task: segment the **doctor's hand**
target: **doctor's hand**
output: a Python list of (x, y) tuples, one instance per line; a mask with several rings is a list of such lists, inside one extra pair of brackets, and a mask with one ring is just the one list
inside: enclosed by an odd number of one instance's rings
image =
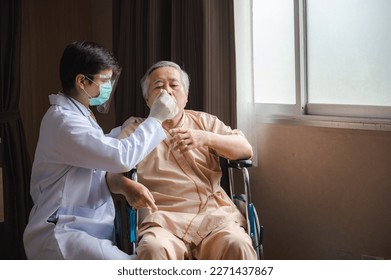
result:
[(154, 211), (158, 210), (152, 195), (146, 187), (140, 183), (139, 183), (128, 178), (122, 174), (110, 173), (108, 172), (106, 176), (107, 183), (111, 191), (112, 192), (118, 194), (122, 194), (130, 205), (137, 209), (142, 208), (148, 208)]
[(178, 108), (174, 98), (173, 98), (168, 94), (166, 90), (162, 90), (156, 98), (155, 98), (151, 107), (149, 116), (157, 119), (161, 122), (165, 121), (165, 120), (174, 118), (177, 114), (178, 112)]

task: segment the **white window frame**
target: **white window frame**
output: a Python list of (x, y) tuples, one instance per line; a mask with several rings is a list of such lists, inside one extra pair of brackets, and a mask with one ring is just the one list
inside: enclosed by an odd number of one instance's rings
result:
[[(295, 85), (296, 104), (271, 104), (255, 103), (254, 108), (257, 122), (274, 122), (279, 121), (300, 123), (303, 124), (320, 126), (344, 128), (351, 128), (377, 130), (391, 130), (391, 106), (385, 106), (340, 105), (332, 104), (314, 104), (308, 103), (307, 78), (307, 58), (306, 17), (306, 0), (292, 0), (294, 4), (295, 64), (296, 70)], [(236, 0), (235, 5), (247, 5), (246, 9), (250, 8), (252, 17), (252, 2), (257, 0)], [(237, 69), (238, 79), (241, 80), (240, 73), (244, 73), (239, 69)], [(237, 53), (237, 60), (240, 60), (240, 49)], [(249, 38), (252, 46), (252, 37)], [(252, 85), (252, 91), (254, 91), (254, 84)], [(251, 30), (252, 28), (252, 18), (251, 19)], [(252, 92), (253, 97), (255, 92)]]

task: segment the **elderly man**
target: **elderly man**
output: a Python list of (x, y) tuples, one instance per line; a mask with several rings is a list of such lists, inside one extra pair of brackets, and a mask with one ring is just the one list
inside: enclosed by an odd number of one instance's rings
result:
[[(175, 63), (163, 60), (153, 65), (146, 73), (141, 82), (144, 97), (149, 108), (153, 104), (154, 99), (165, 90), (175, 101), (179, 110), (177, 116), (162, 123), (167, 136), (138, 166), (139, 183), (149, 189), (153, 196), (156, 206), (141, 209), (140, 216), (139, 235), (140, 239), (137, 250), (138, 259), (257, 259), (249, 237), (244, 228), (246, 223), (244, 218), (220, 185), (221, 171), (219, 165), (219, 156), (231, 159), (247, 159), (252, 157), (252, 147), (242, 133), (227, 126), (216, 117), (206, 113), (184, 109), (188, 101), (189, 83), (188, 75)], [(130, 118), (124, 124), (120, 137), (125, 137), (135, 130), (143, 120), (138, 118)]]

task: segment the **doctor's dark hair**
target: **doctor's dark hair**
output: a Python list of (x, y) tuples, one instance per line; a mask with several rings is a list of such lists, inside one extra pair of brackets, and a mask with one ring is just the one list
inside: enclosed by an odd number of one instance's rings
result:
[(107, 49), (93, 42), (84, 41), (80, 42), (75, 41), (66, 46), (62, 55), (59, 68), (61, 84), (63, 90), (66, 91), (74, 87), (75, 79), (78, 74), (83, 74), (87, 76), (91, 79), (93, 79), (92, 75), (97, 73), (102, 70), (112, 69), (115, 74), (120, 69), (117, 61), (111, 52)]
[(173, 62), (169, 61), (159, 61), (151, 66), (147, 71), (140, 81), (143, 95), (144, 99), (147, 100), (148, 98), (148, 78), (153, 71), (159, 68), (164, 67), (171, 67), (176, 69), (180, 72), (181, 82), (185, 92), (186, 92), (187, 95), (189, 91), (190, 80), (188, 74), (177, 64)]

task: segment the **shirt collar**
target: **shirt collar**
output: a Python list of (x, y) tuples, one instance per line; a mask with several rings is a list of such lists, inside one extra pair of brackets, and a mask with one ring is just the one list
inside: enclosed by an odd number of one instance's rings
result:
[(61, 92), (57, 93), (59, 94), (53, 94), (49, 95), (49, 101), (51, 105), (57, 105), (63, 107), (64, 109), (81, 112), (83, 115), (88, 117), (90, 114), (89, 110), (82, 104), (76, 100), (68, 96), (67, 96)]

